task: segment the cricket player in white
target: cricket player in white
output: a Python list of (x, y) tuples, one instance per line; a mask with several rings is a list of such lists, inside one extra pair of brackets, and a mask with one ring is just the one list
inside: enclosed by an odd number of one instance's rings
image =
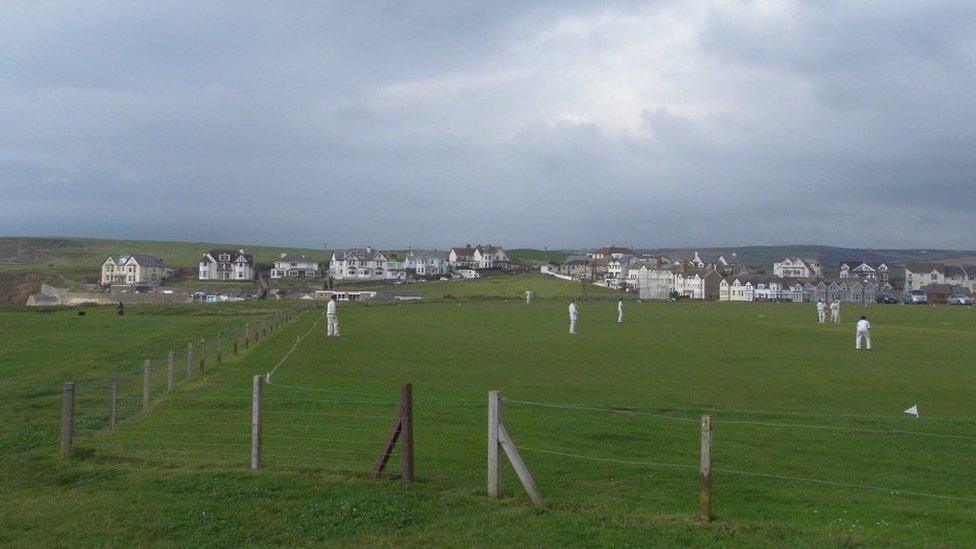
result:
[(830, 304), (831, 322), (834, 323), (840, 323), (840, 299), (834, 301)]
[(826, 304), (823, 300), (819, 300), (816, 306), (817, 310), (819, 323), (824, 324), (826, 323), (826, 310), (827, 308)]
[(526, 290), (525, 295), (526, 302), (527, 304), (531, 303), (532, 298), (534, 293), (530, 290)]
[(618, 323), (622, 323), (623, 321), (623, 314), (624, 308), (623, 301), (619, 299), (617, 307), (618, 311)]
[(578, 311), (575, 302), (571, 301), (568, 310), (570, 322), (569, 333), (574, 334), (576, 333), (578, 317)]
[(856, 326), (856, 350), (860, 350), (862, 345), (862, 338), (865, 342), (867, 351), (872, 351), (871, 336), (871, 325), (865, 316), (862, 315)]
[(333, 295), (327, 305), (326, 313), (327, 329), (327, 336), (332, 337), (337, 337), (340, 335), (339, 328), (339, 323), (337, 317), (337, 299), (335, 295)]

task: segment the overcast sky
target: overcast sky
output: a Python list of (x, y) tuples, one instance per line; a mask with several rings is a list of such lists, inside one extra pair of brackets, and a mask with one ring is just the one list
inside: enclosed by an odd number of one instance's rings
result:
[(644, 247), (816, 243), (845, 246), (976, 248), (976, 1), (654, 2), (535, 1), (435, 2), (128, 2), (5, 0), (0, 9), (0, 234), (78, 236), (303, 245), (441, 246), (491, 241), (508, 246), (586, 247), (610, 242)]

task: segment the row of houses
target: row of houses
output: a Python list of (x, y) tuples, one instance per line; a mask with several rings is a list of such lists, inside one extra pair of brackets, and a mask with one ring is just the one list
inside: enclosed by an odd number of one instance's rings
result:
[[(642, 299), (664, 299), (677, 297), (734, 301), (782, 300), (807, 301), (830, 298), (848, 302), (874, 301), (878, 293), (892, 291), (889, 266), (885, 263), (846, 259), (838, 264), (836, 274), (827, 280), (821, 261), (812, 258), (788, 257), (774, 263), (771, 275), (749, 269), (742, 265), (734, 252), (705, 255), (696, 251), (681, 257), (637, 253), (631, 247), (607, 246), (569, 259), (562, 264), (547, 266), (547, 272), (574, 279), (639, 292)], [(938, 272), (956, 275), (957, 271), (950, 268)], [(966, 272), (976, 274), (976, 268)]]
[(415, 250), (407, 251), (401, 259), (390, 253), (372, 249), (371, 247), (346, 249), (333, 252), (329, 267), (329, 276), (336, 280), (354, 281), (359, 280), (403, 280), (414, 276), (421, 277), (436, 277), (454, 274), (464, 278), (474, 278), (480, 276), (479, 271), (491, 269), (511, 269), (513, 265), (504, 249), (500, 246), (492, 245), (467, 245), (462, 247), (453, 247), (447, 252)]
[[(467, 245), (452, 248), (449, 252), (414, 250), (399, 255), (367, 247), (335, 250), (325, 272), (334, 279), (348, 281), (402, 280), (413, 277), (434, 277), (452, 274), (466, 278), (480, 277), (479, 271), (490, 269), (510, 269), (513, 265), (504, 249), (496, 245)], [(109, 256), (101, 266), (101, 284), (106, 286), (119, 285), (158, 285), (174, 274), (174, 270), (165, 266), (161, 258), (148, 255)], [(253, 255), (242, 249), (213, 249), (205, 251), (198, 264), (198, 279), (205, 281), (250, 281), (256, 278), (256, 267)], [(275, 261), (270, 271), (271, 279), (302, 278), (320, 278), (325, 270), (316, 259), (300, 254), (282, 254)]]

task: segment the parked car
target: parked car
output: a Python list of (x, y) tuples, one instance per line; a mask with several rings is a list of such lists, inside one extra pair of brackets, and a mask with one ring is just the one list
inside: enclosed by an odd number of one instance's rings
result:
[(907, 304), (928, 304), (928, 297), (926, 293), (921, 290), (908, 290), (905, 294), (904, 302)]
[(973, 305), (973, 298), (965, 294), (957, 294), (959, 293), (950, 295), (945, 302), (950, 305)]
[(897, 296), (889, 293), (879, 293), (876, 297), (876, 303), (883, 304), (896, 304), (901, 303)]

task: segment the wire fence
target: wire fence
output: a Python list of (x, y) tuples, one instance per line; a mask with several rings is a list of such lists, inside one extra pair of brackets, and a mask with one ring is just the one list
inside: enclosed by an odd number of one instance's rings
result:
[[(619, 478), (625, 468), (661, 471), (646, 482), (618, 485), (618, 497), (640, 500), (652, 481), (658, 488), (669, 482), (682, 486), (690, 501), (709, 501), (709, 511), (701, 516), (710, 516), (711, 492), (738, 482), (752, 483), (743, 490), (754, 490), (756, 484), (774, 482), (787, 487), (812, 486), (961, 503), (976, 503), (972, 492), (975, 485), (965, 463), (976, 448), (976, 435), (971, 434), (972, 421), (962, 433), (959, 426), (938, 421), (910, 429), (882, 424), (915, 420), (888, 417), (856, 418), (856, 423), (874, 422), (874, 426), (797, 422), (787, 411), (788, 421), (692, 416), (682, 413), (574, 404), (505, 399), (505, 412), (515, 448), (543, 479), (561, 478), (561, 482), (544, 484), (561, 496), (578, 491), (596, 478)], [(697, 499), (692, 488), (698, 479), (702, 492)], [(841, 414), (831, 414), (833, 420), (851, 421)], [(777, 411), (748, 411), (775, 417)]]
[[(172, 398), (171, 391), (189, 382), (230, 357), (244, 353), (254, 344), (296, 318), (309, 305), (301, 303), (294, 307), (279, 311), (268, 317), (236, 329), (222, 332), (214, 338), (189, 341), (184, 348), (168, 352), (166, 356), (145, 359), (134, 368), (116, 373), (107, 379), (82, 383), (69, 382), (63, 386), (62, 435), (62, 454), (71, 454), (75, 445), (82, 444), (86, 450), (124, 447), (133, 450), (124, 455), (138, 457), (144, 453), (138, 447), (143, 444), (155, 456), (165, 458), (186, 455), (207, 444), (194, 436), (189, 441), (152, 437), (152, 443), (132, 439), (129, 434), (148, 427), (155, 427), (157, 421), (165, 423), (167, 419), (187, 397)], [(202, 420), (200, 414), (207, 410), (195, 409), (187, 412), (187, 421), (193, 424)], [(217, 405), (218, 416), (231, 411), (233, 407), (224, 402)], [(189, 429), (188, 433), (196, 433), (199, 429)], [(165, 445), (173, 446), (164, 450)]]
[[(702, 502), (701, 517), (711, 517), (712, 492), (736, 485), (740, 493), (753, 493), (758, 483), (802, 486), (974, 504), (973, 483), (967, 465), (976, 446), (976, 423), (960, 418), (939, 418), (906, 426), (902, 417), (764, 410), (658, 409), (502, 398), (494, 420), (504, 433), (493, 435), (490, 399), (440, 396), (422, 390), (405, 405), (403, 393), (295, 385), (273, 381), (276, 372), (319, 324), (318, 318), (265, 376), (258, 376), (252, 395), (238, 387), (235, 395), (171, 392), (235, 351), (239, 353), (298, 314), (302, 306), (214, 339), (189, 343), (187, 349), (143, 362), (138, 368), (98, 382), (72, 385), (72, 430), (67, 451), (107, 460), (193, 468), (263, 468), (405, 478), (416, 451), (425, 478), (468, 491), (488, 480), (488, 494), (493, 494), (492, 449), (495, 444), (508, 457), (534, 502), (541, 506), (543, 493), (563, 501), (584, 498), (596, 487), (623, 501), (646, 502), (650, 488)], [(486, 424), (488, 433), (488, 469), (484, 467)]]

